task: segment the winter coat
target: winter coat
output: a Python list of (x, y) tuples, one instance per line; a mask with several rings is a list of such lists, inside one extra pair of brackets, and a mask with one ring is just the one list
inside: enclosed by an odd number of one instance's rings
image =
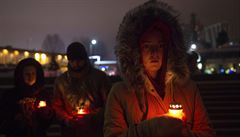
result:
[[(123, 79), (123, 82), (115, 84), (112, 88), (108, 97), (105, 114), (104, 129), (104, 137), (166, 137), (187, 136), (210, 137), (214, 136), (215, 134), (210, 125), (208, 117), (197, 88), (193, 81), (189, 80), (189, 72), (186, 63), (186, 49), (183, 40), (183, 36), (180, 25), (178, 24), (176, 12), (169, 6), (166, 3), (153, 1), (149, 1), (129, 11), (125, 16), (119, 28), (115, 50), (120, 72)], [(164, 47), (163, 51), (163, 62), (161, 66), (158, 85), (165, 94), (163, 100), (160, 96), (158, 91), (148, 76), (142, 63), (141, 50), (139, 44), (140, 37), (147, 29), (156, 22), (160, 22), (165, 25), (160, 28), (169, 45)], [(166, 114), (168, 112), (169, 104), (173, 102), (181, 103), (183, 107), (183, 111), (185, 115), (185, 120), (180, 120), (175, 118), (167, 117)]]
[[(84, 68), (81, 72), (76, 72), (69, 70), (58, 77), (55, 82), (54, 91), (54, 108), (56, 112), (57, 117), (62, 123), (62, 132), (63, 136), (83, 136), (83, 135), (92, 137), (96, 136), (100, 137), (103, 136), (102, 130), (103, 124), (103, 114), (107, 95), (110, 89), (110, 82), (108, 78), (105, 73), (101, 71), (89, 66)], [(81, 125), (72, 126), (74, 125), (67, 125), (66, 122), (74, 117), (76, 112), (79, 107), (85, 108), (89, 110), (89, 114), (80, 119), (84, 119), (84, 123), (83, 121)]]
[[(136, 94), (135, 95), (136, 90), (131, 88), (124, 82), (120, 82), (115, 84), (111, 90), (106, 107), (104, 133), (105, 131), (105, 137), (159, 137), (163, 137), (166, 131), (170, 132), (174, 132), (172, 128), (167, 129), (163, 127), (167, 124), (165, 122), (161, 125), (154, 124), (150, 126), (142, 122), (144, 113), (141, 111)], [(188, 81), (183, 85), (176, 85), (173, 90), (170, 83), (166, 87), (166, 92), (165, 96), (163, 100), (154, 90), (150, 90), (146, 93), (148, 104), (148, 112), (145, 121), (152, 119), (155, 117), (161, 116), (167, 113), (169, 108), (169, 104), (172, 103), (172, 92), (174, 92), (174, 98), (176, 102), (182, 104), (184, 113), (186, 118), (184, 122), (185, 122), (188, 128), (191, 129), (193, 135), (200, 137), (211, 137), (214, 133), (212, 129), (204, 106), (200, 95), (196, 86), (192, 81)], [(150, 132), (154, 130), (158, 130), (159, 134)]]
[[(54, 116), (54, 112), (51, 106), (52, 92), (44, 88), (44, 81), (43, 70), (40, 64), (36, 60), (29, 58), (21, 61), (18, 65), (15, 70), (15, 87), (10, 90), (5, 92), (1, 99), (1, 111), (0, 115), (1, 119), (1, 129), (0, 129), (2, 133), (6, 134), (6, 136), (17, 137), (42, 137), (46, 136), (46, 132), (48, 128), (51, 123)], [(23, 78), (23, 67), (31, 65), (37, 68), (37, 79), (35, 84), (31, 86), (25, 84)], [(40, 101), (45, 101), (46, 105), (45, 107), (39, 107)], [(24, 107), (31, 106), (27, 111)]]
[[(42, 137), (46, 136), (46, 132), (52, 121), (54, 117), (54, 112), (51, 106), (51, 102), (52, 98), (51, 92), (45, 89), (37, 90), (34, 94), (30, 94), (22, 96), (23, 95), (18, 93), (23, 92), (25, 92), (20, 89), (14, 88), (14, 89), (7, 91), (6, 92), (2, 97), (1, 102), (1, 118), (3, 118), (1, 128), (1, 132), (2, 132), (8, 136), (21, 137)], [(33, 103), (33, 108), (30, 113), (32, 114), (29, 116), (25, 115), (22, 109), (24, 103), (31, 102)], [(46, 101), (46, 107), (38, 108), (40, 100), (41, 101)]]

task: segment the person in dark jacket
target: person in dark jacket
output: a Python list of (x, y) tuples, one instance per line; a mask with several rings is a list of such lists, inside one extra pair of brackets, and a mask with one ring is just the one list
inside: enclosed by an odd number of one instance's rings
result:
[(91, 66), (87, 53), (84, 47), (80, 42), (74, 42), (69, 45), (67, 49), (68, 67), (68, 71), (65, 72), (56, 79), (54, 87), (54, 103), (53, 103), (57, 118), (62, 124), (62, 136), (67, 137), (102, 137), (103, 135), (102, 131), (103, 125), (103, 114), (107, 95), (110, 89), (110, 81), (105, 73)]
[(149, 1), (129, 11), (125, 16), (119, 28), (115, 50), (116, 55), (123, 81), (115, 84), (110, 91), (106, 105), (104, 124), (104, 137), (211, 137), (215, 135), (210, 123), (207, 113), (200, 96), (198, 89), (192, 80), (189, 79), (189, 72), (186, 63), (186, 49), (183, 42), (183, 35), (175, 13), (166, 3), (154, 1)]
[(44, 74), (42, 66), (39, 62), (32, 58), (26, 58), (19, 62), (16, 67), (14, 74), (14, 82), (15, 84), (13, 89), (7, 92), (2, 96), (1, 103), (1, 131), (8, 137), (46, 137), (46, 132), (54, 116), (54, 112), (51, 106), (52, 95), (50, 91), (47, 91), (44, 87)]

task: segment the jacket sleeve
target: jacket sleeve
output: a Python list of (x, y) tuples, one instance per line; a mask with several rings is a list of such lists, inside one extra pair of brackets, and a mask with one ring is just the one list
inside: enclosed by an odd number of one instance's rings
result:
[(160, 137), (173, 136), (177, 136), (182, 133), (181, 132), (183, 126), (182, 125), (182, 121), (174, 118), (166, 117), (158, 117), (140, 122), (139, 124), (128, 124), (126, 120), (126, 111), (124, 110), (124, 106), (120, 98), (123, 100), (127, 99), (117, 93), (118, 92), (122, 93), (123, 91), (120, 90), (115, 87), (113, 87), (108, 97), (105, 114), (104, 129), (104, 137), (154, 137), (152, 136)]
[(210, 121), (208, 117), (208, 115), (203, 103), (202, 99), (198, 90), (197, 88), (196, 90), (194, 100), (194, 115), (193, 126), (192, 131), (195, 136), (200, 137), (212, 137), (216, 136), (215, 132), (212, 127)]
[(63, 89), (62, 85), (58, 79), (57, 78), (54, 84), (54, 95), (52, 104), (54, 111), (55, 109), (56, 117), (59, 121), (64, 122), (68, 119), (71, 118), (71, 115), (69, 114), (68, 113), (65, 107), (66, 107), (65, 104), (64, 100)]
[(101, 95), (104, 105), (105, 106), (107, 98), (108, 95), (111, 87), (111, 83), (109, 78), (105, 73), (101, 79), (101, 90), (100, 88), (101, 92), (100, 90), (101, 94)]
[[(113, 86), (113, 87), (111, 90), (107, 100), (106, 105), (104, 117), (104, 137), (127, 137), (127, 135), (125, 135), (127, 131), (127, 124), (124, 117), (124, 112), (119, 99), (118, 100), (118, 96), (114, 93), (119, 92), (120, 92), (118, 88), (115, 86)], [(134, 137), (133, 135), (132, 137)]]

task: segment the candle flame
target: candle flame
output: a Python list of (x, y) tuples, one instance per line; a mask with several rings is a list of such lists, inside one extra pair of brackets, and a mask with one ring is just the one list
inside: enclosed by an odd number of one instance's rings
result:
[(78, 108), (77, 114), (87, 114), (88, 113), (84, 108), (80, 108), (79, 110)]
[(38, 108), (45, 107), (47, 106), (46, 101), (40, 101), (38, 105)]

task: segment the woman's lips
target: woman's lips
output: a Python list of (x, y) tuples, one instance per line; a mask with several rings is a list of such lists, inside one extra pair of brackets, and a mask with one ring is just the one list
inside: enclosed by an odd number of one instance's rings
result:
[(158, 60), (152, 60), (149, 62), (154, 63), (158, 63), (160, 61)]

